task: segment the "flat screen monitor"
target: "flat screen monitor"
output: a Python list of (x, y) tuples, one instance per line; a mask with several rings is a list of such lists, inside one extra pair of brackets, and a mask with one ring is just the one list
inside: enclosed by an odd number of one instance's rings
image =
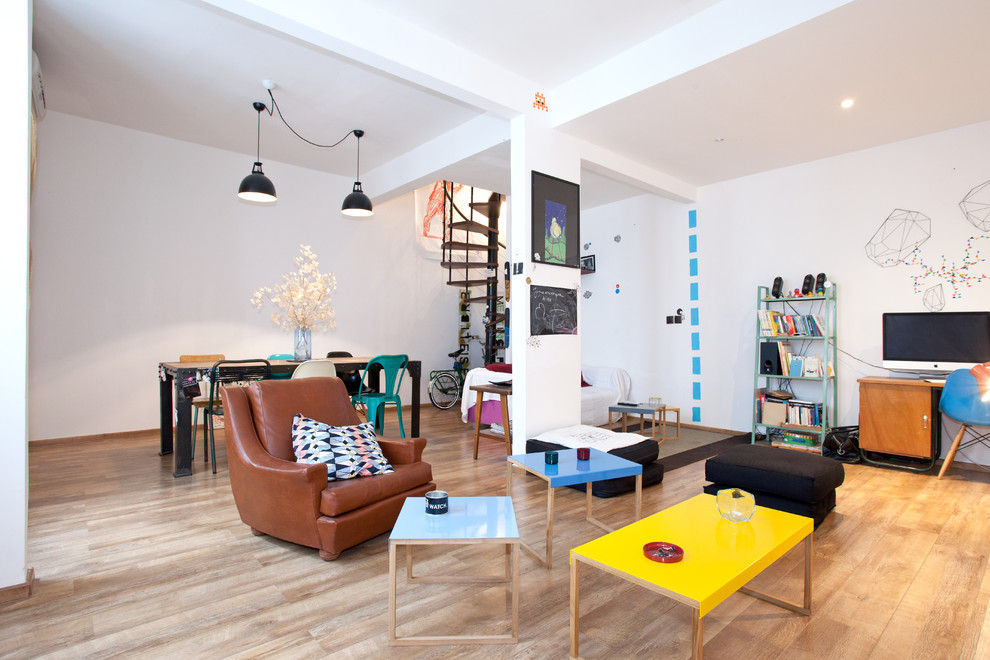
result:
[(990, 361), (990, 311), (975, 312), (901, 313), (884, 313), (882, 324), (882, 366), (887, 369), (947, 373), (956, 369), (969, 368), (976, 364)]

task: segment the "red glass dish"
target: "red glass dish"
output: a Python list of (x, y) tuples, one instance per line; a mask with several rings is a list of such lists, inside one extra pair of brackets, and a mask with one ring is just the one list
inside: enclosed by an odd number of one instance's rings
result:
[(684, 551), (677, 545), (667, 542), (650, 542), (643, 546), (644, 555), (649, 559), (661, 563), (675, 563), (683, 560)]

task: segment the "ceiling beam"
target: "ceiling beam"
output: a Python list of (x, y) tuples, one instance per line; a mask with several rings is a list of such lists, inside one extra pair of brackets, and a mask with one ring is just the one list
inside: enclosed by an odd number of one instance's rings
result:
[[(373, 199), (390, 199), (442, 179), (454, 179), (453, 171), (457, 163), (504, 143), (510, 136), (509, 123), (491, 115), (482, 115), (364, 174), (363, 187), (374, 193)], [(457, 182), (498, 191), (498, 187), (488, 187), (502, 178), (497, 172), (484, 173), (485, 181), (474, 181), (458, 180)], [(506, 171), (504, 178), (507, 185), (509, 175)], [(499, 192), (509, 192), (506, 188)], [(493, 165), (492, 170), (499, 169)]]
[(536, 84), (470, 51), (384, 11), (356, 0), (329, 2), (322, 0), (199, 0), (229, 13), (338, 55), (356, 63), (506, 119), (517, 115), (531, 105)]
[(716, 60), (846, 4), (853, 0), (803, 0), (797, 3), (790, 0), (724, 0), (661, 33), (588, 70), (554, 89), (548, 96), (548, 102), (554, 106), (553, 125), (559, 126)]

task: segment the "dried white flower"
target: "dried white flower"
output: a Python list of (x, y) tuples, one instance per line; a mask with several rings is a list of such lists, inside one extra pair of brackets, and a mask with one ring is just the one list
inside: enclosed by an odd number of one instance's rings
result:
[(331, 329), (336, 327), (335, 314), (332, 305), (331, 292), (335, 291), (337, 286), (335, 276), (331, 273), (320, 273), (317, 257), (309, 245), (300, 245), (301, 256), (295, 257), (294, 262), (298, 270), (283, 275), (283, 284), (273, 287), (263, 287), (256, 290), (250, 303), (260, 310), (267, 301), (278, 310), (271, 315), (272, 325), (287, 330), (302, 329)]

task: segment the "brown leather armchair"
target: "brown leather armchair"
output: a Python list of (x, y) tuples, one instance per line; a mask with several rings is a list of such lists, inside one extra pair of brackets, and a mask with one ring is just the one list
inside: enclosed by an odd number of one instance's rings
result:
[(328, 482), (327, 466), (323, 464), (300, 464), (295, 462), (291, 434), (293, 415), (299, 413), (321, 422), (340, 426), (360, 423), (343, 383), (339, 378), (255, 381), (247, 387), (225, 387), (222, 391), (226, 419), (227, 455), (230, 480), (236, 505), (241, 518), (257, 534), (263, 534), (318, 549), (321, 559), (334, 560), (344, 550), (391, 530), (406, 497), (423, 495), (434, 488), (431, 465), (420, 460), (427, 441), (422, 438), (391, 439), (378, 437), (382, 450), (394, 469), (393, 473)]

